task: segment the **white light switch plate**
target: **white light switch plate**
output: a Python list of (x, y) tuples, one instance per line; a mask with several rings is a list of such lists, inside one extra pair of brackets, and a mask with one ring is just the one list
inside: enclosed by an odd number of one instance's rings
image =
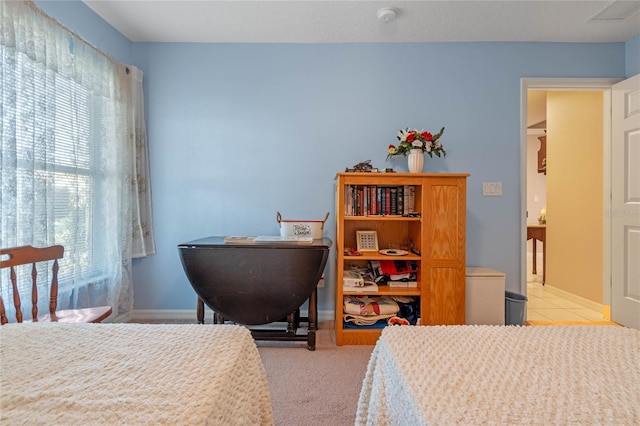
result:
[(483, 192), (483, 196), (501, 196), (502, 194), (502, 183), (500, 182), (483, 182), (482, 187)]

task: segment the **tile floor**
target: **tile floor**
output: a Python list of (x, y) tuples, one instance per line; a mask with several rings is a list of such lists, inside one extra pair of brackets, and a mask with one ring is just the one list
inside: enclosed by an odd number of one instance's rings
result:
[(599, 310), (587, 303), (583, 305), (577, 300), (567, 298), (564, 292), (558, 290), (551, 287), (542, 285), (542, 263), (541, 258), (538, 258), (537, 267), (537, 275), (531, 274), (531, 258), (529, 255), (529, 261), (527, 278), (528, 282), (527, 291), (527, 320), (532, 321), (605, 321), (601, 307)]
[(583, 306), (575, 301), (567, 298), (561, 293), (551, 287), (545, 286), (537, 282), (529, 282), (527, 290), (527, 320), (532, 321), (602, 321), (606, 320), (603, 316), (601, 310), (597, 310), (592, 307)]

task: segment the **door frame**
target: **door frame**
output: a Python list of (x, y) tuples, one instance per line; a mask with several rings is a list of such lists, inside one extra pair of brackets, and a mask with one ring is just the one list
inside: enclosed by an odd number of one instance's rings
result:
[(551, 91), (555, 90), (570, 91), (601, 91), (603, 96), (603, 205), (603, 306), (611, 306), (611, 245), (610, 218), (604, 215), (604, 211), (610, 208), (611, 200), (611, 94), (613, 85), (623, 80), (623, 78), (521, 78), (520, 107), (521, 115), (520, 122), (520, 253), (520, 290), (521, 294), (527, 295), (527, 238), (526, 234), (527, 224), (527, 111), (528, 90), (540, 90)]

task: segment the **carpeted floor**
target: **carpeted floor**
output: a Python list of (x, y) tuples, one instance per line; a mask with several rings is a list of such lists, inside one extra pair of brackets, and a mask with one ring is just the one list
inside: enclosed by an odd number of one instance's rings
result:
[(332, 323), (321, 324), (316, 337), (316, 351), (306, 350), (306, 343), (257, 342), (258, 347), (267, 375), (271, 395), (275, 426), (294, 426), (298, 425), (313, 426), (337, 426), (354, 424), (358, 399), (369, 359), (374, 346), (336, 346)]

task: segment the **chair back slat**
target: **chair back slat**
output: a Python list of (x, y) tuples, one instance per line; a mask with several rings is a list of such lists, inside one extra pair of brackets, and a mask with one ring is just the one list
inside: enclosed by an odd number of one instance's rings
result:
[[(32, 301), (32, 318), (34, 322), (37, 321), (38, 311), (37, 303), (38, 299), (37, 280), (37, 269), (35, 261), (32, 265), (31, 275), (32, 279), (32, 290), (31, 288), (32, 293), (31, 297)], [(14, 293), (15, 295), (15, 288)]]
[[(58, 283), (58, 269), (59, 271), (58, 259), (62, 258), (64, 254), (64, 247), (60, 245), (56, 245), (39, 249), (32, 246), (24, 246), (6, 249), (0, 249), (0, 269), (10, 267), (10, 277), (12, 288), (14, 305), (16, 312), (16, 321), (19, 323), (23, 321), (21, 307), (21, 302), (17, 284), (17, 279), (15, 266), (31, 264), (32, 268), (31, 272), (32, 282), (32, 317), (33, 321), (37, 321), (38, 315), (37, 302), (38, 298), (37, 285), (37, 272), (36, 263), (53, 260), (52, 273), (52, 280), (50, 289), (49, 310), (51, 315), (55, 315), (57, 307)], [(0, 298), (0, 315), (1, 321), (6, 321), (6, 316), (4, 306)], [(4, 256), (9, 256), (5, 259), (4, 260)]]
[(49, 311), (52, 316), (54, 316), (57, 309), (58, 285), (58, 273), (59, 267), (57, 259), (55, 259), (52, 268), (53, 275), (50, 292)]
[(14, 305), (16, 312), (16, 322), (22, 322), (21, 300), (20, 297), (17, 285), (17, 277), (15, 267), (11, 265), (10, 274), (10, 278), (12, 286)]
[(0, 298), (0, 325), (3, 325), (8, 323), (8, 318), (6, 317), (5, 308), (1, 295)]

